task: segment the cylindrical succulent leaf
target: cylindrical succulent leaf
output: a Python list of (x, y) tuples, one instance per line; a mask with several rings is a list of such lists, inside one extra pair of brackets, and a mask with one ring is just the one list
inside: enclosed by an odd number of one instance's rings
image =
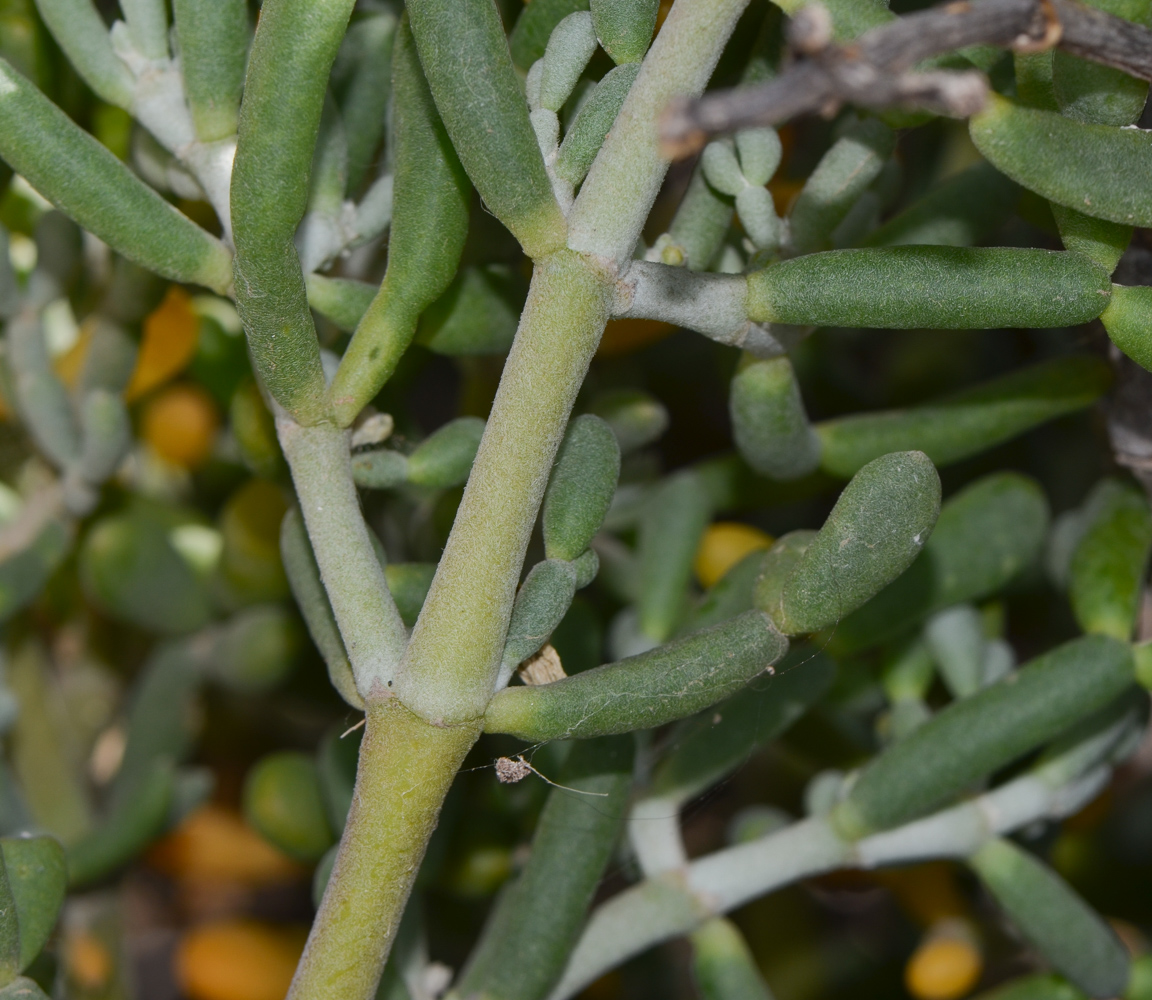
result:
[(786, 634), (810, 633), (834, 624), (867, 601), (908, 568), (928, 540), (940, 510), (940, 480), (930, 460), (920, 452), (904, 452), (887, 455), (866, 465), (843, 491), (826, 522), (795, 561), (780, 586), (778, 603), (762, 605)]
[(617, 64), (639, 62), (643, 57), (651, 41), (656, 22), (660, 0), (591, 0), (590, 7), (597, 35), (603, 48)]
[(821, 446), (821, 467), (834, 475), (849, 476), (873, 458), (895, 450), (916, 449), (925, 452), (938, 467), (975, 455), (1056, 417), (1088, 407), (1105, 393), (1111, 383), (1111, 368), (1099, 358), (1087, 355), (1052, 359), (1005, 375), (939, 400), (908, 409), (866, 413), (830, 420), (815, 426)]
[(1078, 122), (1054, 112), (1032, 109), (991, 93), (985, 109), (970, 119), (969, 126), (973, 142), (989, 162), (1015, 181), (1051, 201), (1100, 218), (1127, 225), (1152, 226), (1152, 194), (1145, 180), (1152, 169), (1152, 133), (1136, 129)]
[(1085, 633), (1109, 635), (1122, 640), (1130, 639), (1136, 622), (1152, 541), (1152, 514), (1142, 491), (1114, 480), (1105, 480), (1094, 491), (1089, 504), (1090, 520), (1073, 552), (1069, 566), (1069, 596), (1077, 622)]
[(650, 728), (698, 712), (737, 691), (784, 656), (788, 643), (762, 612), (752, 610), (724, 624), (707, 629), (654, 650), (544, 685), (507, 687), (493, 698), (485, 714), (485, 731), (511, 733), (531, 741), (567, 738), (585, 738)]
[(566, 787), (552, 790), (538, 821), (529, 856), (522, 872), (495, 904), (476, 947), (462, 973), (457, 988), (463, 996), (481, 995), (509, 1000), (533, 1000), (546, 995), (559, 978), (584, 923), (586, 913), (623, 825), (632, 779), (633, 743), (629, 737), (617, 736), (579, 742), (573, 749), (557, 781)]
[(1091, 997), (1104, 999), (1121, 995), (1129, 981), (1129, 959), (1124, 946), (1111, 928), (1051, 869), (1010, 841), (997, 838), (981, 848), (970, 860), (970, 864), (1017, 928), (1044, 956), (1052, 965)]
[(1043, 328), (1077, 325), (1098, 317), (1107, 305), (1111, 289), (1105, 269), (1080, 254), (1033, 249), (900, 246), (888, 248), (837, 250), (791, 259), (748, 275), (748, 317), (758, 322), (885, 328), (985, 329), (1002, 327)]
[(954, 702), (866, 766), (833, 814), (836, 825), (845, 834), (854, 838), (906, 822), (937, 808), (980, 779), (1056, 736), (1079, 720), (1106, 706), (1133, 682), (1133, 658), (1129, 645), (1104, 636), (1089, 636), (1067, 643), (1029, 663), (1013, 674), (967, 698)]
[(812, 472), (820, 462), (820, 441), (809, 423), (791, 362), (784, 357), (747, 364), (732, 379), (729, 402), (734, 441), (742, 457), (759, 473), (777, 480), (795, 479)]
[(997, 473), (976, 481), (946, 502), (925, 551), (909, 570), (862, 608), (839, 623), (832, 638), (838, 650), (859, 649), (897, 634), (933, 611), (966, 601), (979, 600), (996, 592), (1039, 557), (1043, 547), (1050, 517), (1047, 502), (1040, 487), (1033, 480), (1015, 473)]
[(620, 446), (611, 426), (603, 419), (592, 414), (584, 414), (572, 420), (563, 440), (551, 473), (543, 504), (542, 522), (546, 556), (550, 560), (574, 560), (583, 553), (602, 524), (616, 490), (620, 467)]
[(407, 480), (417, 485), (442, 488), (459, 485), (466, 481), (484, 432), (485, 422), (478, 417), (461, 417), (446, 424), (427, 438), (407, 458)]

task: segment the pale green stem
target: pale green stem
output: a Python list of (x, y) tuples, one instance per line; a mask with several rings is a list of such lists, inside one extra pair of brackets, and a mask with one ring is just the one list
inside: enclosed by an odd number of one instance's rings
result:
[(581, 189), (569, 217), (569, 247), (578, 251), (607, 259), (620, 267), (630, 258), (670, 163), (660, 154), (659, 120), (670, 99), (682, 96), (696, 96), (702, 93), (730, 34), (749, 0), (677, 0), (663, 25)]
[(429, 839), (437, 823), (441, 803), (459, 767), (478, 734), (476, 725), (448, 728), (433, 727), (409, 712), (394, 699), (369, 704), (355, 792), (336, 861), (287, 1000), (372, 1000)]
[(457, 723), (480, 717), (494, 691), (507, 628), (524, 555), (568, 416), (607, 319), (611, 285), (578, 256), (562, 250), (536, 266), (527, 302), (462, 502), (395, 686), (406, 706), (432, 722)]
[(617, 894), (593, 912), (561, 980), (547, 1000), (566, 1000), (612, 968), (661, 941), (688, 934), (711, 917), (732, 911), (759, 897), (804, 878), (839, 868), (872, 868), (940, 858), (966, 858), (990, 840), (1041, 820), (1069, 816), (1097, 795), (1110, 779), (1111, 767), (1099, 763), (1081, 776), (1066, 775), (1069, 783), (1057, 785), (1039, 771), (1021, 777), (979, 797), (892, 830), (851, 843), (838, 837), (825, 818), (811, 817), (779, 831), (689, 862), (686, 867), (663, 872)]
[(281, 411), (277, 421), (278, 436), (291, 468), (295, 487), (317, 563), (352, 666), (358, 691), (364, 700), (387, 697), (406, 644), (406, 633), (364, 523), (351, 473), (348, 432), (327, 423), (303, 428)]

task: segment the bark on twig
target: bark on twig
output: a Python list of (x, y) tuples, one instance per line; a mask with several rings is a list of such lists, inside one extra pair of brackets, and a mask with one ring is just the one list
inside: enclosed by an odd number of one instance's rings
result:
[(961, 0), (903, 17), (868, 32), (847, 45), (831, 45), (831, 25), (826, 10), (815, 4), (796, 13), (788, 39), (797, 58), (778, 78), (759, 86), (719, 92), (670, 104), (660, 125), (665, 155), (679, 159), (700, 149), (711, 135), (754, 126), (773, 126), (805, 112), (831, 112), (845, 102), (871, 108), (916, 107), (963, 118), (982, 108), (988, 88), (983, 75), (975, 71), (912, 71), (923, 60), (974, 45), (990, 45), (1024, 51), (1040, 51), (1057, 45), (1078, 56), (1122, 70), (1141, 79), (1152, 80), (1152, 30), (1070, 0)]

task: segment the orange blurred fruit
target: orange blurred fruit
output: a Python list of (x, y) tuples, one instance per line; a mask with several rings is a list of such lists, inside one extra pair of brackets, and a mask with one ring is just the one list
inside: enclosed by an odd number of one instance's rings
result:
[(178, 948), (175, 959), (177, 979), (184, 994), (191, 1000), (283, 1000), (288, 990), (307, 936), (304, 928), (277, 926), (250, 920), (228, 920), (199, 926), (185, 934)]
[(707, 529), (698, 547), (693, 564), (697, 578), (703, 587), (709, 588), (717, 582), (734, 566), (752, 552), (769, 548), (774, 540), (770, 535), (752, 526), (737, 522), (716, 522)]
[(983, 969), (982, 955), (971, 934), (950, 927), (946, 930), (930, 932), (913, 953), (905, 969), (905, 984), (910, 994), (918, 1000), (958, 1000), (970, 992), (977, 984)]
[(195, 811), (174, 830), (151, 849), (148, 855), (148, 864), (179, 881), (190, 883), (232, 883), (254, 886), (290, 882), (304, 877), (304, 869), (270, 844), (246, 823), (237, 812), (209, 804)]
[(149, 400), (144, 409), (141, 431), (143, 438), (157, 455), (173, 464), (193, 469), (202, 464), (211, 452), (219, 425), (219, 420), (215, 404), (207, 392), (198, 386), (190, 384), (180, 384), (165, 389)]
[(113, 959), (107, 948), (89, 932), (82, 931), (68, 937), (65, 946), (65, 958), (69, 977), (78, 985), (84, 989), (94, 991), (101, 989), (107, 984), (113, 973)]
[(169, 287), (162, 302), (143, 322), (143, 334), (134, 370), (124, 393), (126, 400), (133, 401), (172, 378), (186, 367), (194, 356), (198, 342), (200, 321), (192, 306), (190, 297), (181, 287), (173, 285)]

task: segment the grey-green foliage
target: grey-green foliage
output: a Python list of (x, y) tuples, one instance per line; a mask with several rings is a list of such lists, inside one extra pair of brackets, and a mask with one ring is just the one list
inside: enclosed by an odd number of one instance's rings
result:
[(392, 48), (397, 22), (395, 15), (389, 11), (371, 14), (351, 24), (344, 45), (351, 50), (352, 66), (339, 108), (347, 133), (348, 191), (353, 194), (361, 187), (383, 135), (388, 102), (391, 95)]
[(580, 109), (561, 142), (555, 168), (557, 175), (574, 185), (583, 180), (615, 119), (639, 71), (639, 62), (616, 66), (598, 82), (588, 99), (582, 103)]
[(881, 226), (871, 232), (863, 242), (865, 246), (924, 245), (970, 246), (981, 241), (1002, 225), (1019, 196), (1019, 188), (1001, 173), (984, 161), (936, 185), (924, 196)]
[(1081, 515), (1080, 538), (1072, 552), (1068, 568), (1069, 596), (1077, 622), (1084, 632), (1110, 635), (1123, 640), (1131, 638), (1139, 610), (1140, 597), (1152, 543), (1152, 518), (1146, 498), (1140, 490), (1113, 479), (1105, 479), (1094, 489)]
[(510, 733), (532, 741), (572, 737), (585, 738), (654, 727), (699, 711), (736, 692), (782, 657), (789, 644), (761, 611), (750, 611), (723, 624), (706, 629), (653, 650), (542, 686), (507, 687), (493, 698), (484, 717), (485, 731)]
[(201, 284), (223, 294), (231, 285), (231, 255), (221, 242), (185, 217), (139, 179), (91, 135), (81, 129), (5, 61), (0, 58), (0, 155), (58, 208), (128, 258), (172, 280)]
[(190, 631), (207, 623), (212, 613), (207, 585), (173, 545), (167, 528), (160, 519), (143, 510), (135, 510), (102, 519), (89, 529), (80, 549), (80, 579), (89, 597), (113, 617), (164, 634), (178, 634)]
[(584, 414), (572, 420), (559, 449), (544, 497), (542, 523), (546, 555), (549, 560), (574, 560), (583, 553), (603, 521), (616, 490), (620, 467), (620, 446), (610, 424), (594, 414)]
[(853, 614), (838, 623), (831, 637), (838, 652), (859, 649), (899, 634), (932, 612), (958, 603), (983, 599), (997, 592), (1039, 557), (1047, 532), (1050, 514), (1043, 492), (1035, 481), (1015, 473), (998, 473), (979, 479), (948, 499), (924, 550), (908, 571)]
[(11, 554), (0, 563), (0, 621), (5, 621), (33, 600), (49, 577), (69, 552), (72, 538), (72, 531), (61, 519), (50, 519), (35, 535), (26, 546)]
[(386, 581), (404, 624), (411, 628), (415, 623), (431, 585), (436, 566), (432, 563), (389, 563), (384, 569)]
[(866, 119), (850, 126), (825, 155), (806, 182), (789, 215), (792, 247), (800, 254), (826, 248), (832, 232), (879, 173), (894, 147), (895, 137), (891, 130), (876, 119)]
[(993, 165), (1016, 182), (1051, 201), (1112, 222), (1141, 226), (1152, 225), (1152, 197), (1143, 181), (1152, 167), (1152, 134), (1136, 129), (1078, 122), (1057, 113), (1024, 107), (992, 94), (985, 109), (969, 120), (970, 133), (976, 146)]
[(1110, 274), (1114, 271), (1133, 235), (1132, 226), (1091, 217), (1066, 206), (1048, 203), (1066, 249), (1081, 253), (1098, 263)]
[(359, 322), (328, 392), (338, 421), (345, 426), (351, 423), (391, 375), (413, 339), (419, 314), (448, 288), (457, 269), (467, 232), (470, 186), (446, 132), (426, 82), (407, 20), (401, 19), (393, 50), (392, 149), (394, 184), (387, 270), (379, 289)]
[(278, 685), (291, 671), (299, 651), (300, 641), (296, 621), (286, 608), (278, 604), (263, 604), (246, 608), (237, 613), (223, 626), (210, 662), (206, 665), (208, 673), (230, 688), (246, 693), (264, 693)]
[(286, 513), (281, 526), (280, 543), (281, 555), (293, 596), (303, 616), (311, 638), (325, 661), (332, 684), (344, 699), (354, 707), (363, 707), (363, 701), (356, 688), (350, 662), (326, 592), (322, 583), (319, 570), (299, 510), (293, 507)]
[(3, 862), (4, 895), (9, 895), (12, 903), (0, 916), (0, 945), (7, 953), (2, 961), (8, 976), (29, 966), (47, 942), (55, 926), (58, 914), (64, 899), (67, 880), (64, 851), (56, 840), (46, 835), (0, 839)]
[(626, 454), (653, 442), (659, 438), (669, 426), (669, 413), (662, 403), (650, 394), (638, 389), (608, 390), (592, 399), (589, 411), (605, 420), (616, 436), (621, 454)]
[(174, 769), (170, 759), (162, 757), (155, 760), (131, 795), (116, 804), (101, 824), (67, 848), (67, 863), (70, 887), (82, 887), (103, 879), (133, 859), (164, 829), (173, 803), (176, 786)]
[(268, 392), (300, 422), (315, 422), (322, 412), (325, 383), (314, 325), (308, 309), (303, 275), (292, 241), (308, 204), (312, 158), (326, 93), (327, 77), (347, 25), (352, 4), (343, 0), (313, 6), (306, 31), (291, 6), (271, 5), (261, 16), (249, 57), (231, 188), (231, 207), (236, 256), (234, 267), (237, 306), (243, 320), (252, 361)]
[(831, 251), (790, 259), (749, 275), (748, 314), (754, 321), (815, 325), (892, 328), (981, 329), (1004, 327), (1060, 327), (1084, 323), (1101, 314), (1112, 291), (1106, 270), (1078, 253), (1032, 249), (899, 246)]
[[(496, 7), (486, 2), (462, 6), (445, 0), (420, 0), (407, 6), (423, 70), (456, 153), (487, 207), (508, 227), (531, 257), (559, 248), (564, 242), (564, 218), (552, 192)], [(484, 72), (461, 73), (461, 66), (484, 65)], [(450, 32), (443, 29), (449, 21), (454, 25)]]
[(733, 199), (720, 193), (710, 185), (704, 174), (703, 164), (699, 164), (691, 177), (688, 188), (669, 228), (669, 238), (680, 251), (688, 268), (694, 271), (704, 270), (711, 266), (719, 253), (733, 216)]
[(485, 425), (482, 419), (474, 417), (461, 417), (450, 422), (433, 433), (408, 456), (407, 469), (407, 480), (417, 485), (431, 487), (447, 487), (460, 484), (466, 479), (478, 449)]
[[(1067, 52), (1058, 50), (1053, 53), (1052, 66), (1053, 93), (1062, 114), (1079, 121), (1121, 126), (1130, 125), (1138, 120), (1148, 98), (1148, 82), (1130, 76), (1118, 69), (1082, 59)], [(1118, 17), (1126, 18), (1147, 27), (1152, 20), (1152, 8), (1142, 0), (1095, 0), (1091, 5)]]
[(677, 725), (667, 738), (668, 752), (652, 773), (652, 794), (685, 803), (721, 780), (745, 761), (759, 747), (780, 735), (826, 693), (835, 675), (835, 662), (812, 647), (800, 646), (792, 649), (776, 667), (773, 675), (756, 679), (734, 696)]
[(791, 362), (785, 357), (746, 364), (732, 379), (729, 402), (734, 441), (741, 455), (756, 471), (773, 479), (784, 480), (799, 478), (814, 470), (820, 462), (820, 440), (809, 424)]
[(236, 132), (249, 37), (248, 8), (241, 0), (220, 0), (207, 4), (186, 0), (172, 0), (186, 95), (198, 138), (204, 143), (224, 139)]
[(738, 928), (728, 918), (714, 917), (703, 924), (693, 932), (690, 938), (693, 952), (693, 975), (702, 1000), (772, 1000), (772, 995), (762, 977), (751, 952)]
[(522, 70), (528, 70), (534, 62), (543, 56), (549, 39), (555, 27), (563, 18), (576, 11), (589, 9), (589, 0), (546, 0), (534, 6), (527, 4), (522, 8), (509, 38), (509, 44), (514, 63)]
[(639, 564), (639, 593), (638, 608), (640, 629), (651, 641), (662, 641), (672, 634), (681, 616), (691, 575), (692, 562), (700, 539), (710, 518), (709, 499), (698, 477), (690, 472), (681, 472), (667, 478), (650, 495), (640, 524), (638, 550)]
[(924, 638), (943, 679), (953, 697), (962, 698), (973, 694), (982, 686), (985, 648), (982, 617), (976, 608), (968, 604), (963, 604), (936, 614), (925, 625)]
[(1147, 370), (1152, 370), (1152, 338), (1148, 337), (1149, 321), (1152, 316), (1152, 289), (1145, 286), (1113, 286), (1113, 293), (1108, 306), (1100, 318), (1112, 342), (1131, 358)]
[(972, 783), (1062, 733), (1065, 729), (1111, 702), (1133, 682), (1132, 652), (1126, 644), (1104, 636), (1090, 636), (1069, 642), (1027, 664), (1017, 672), (967, 698), (955, 702), (867, 764), (832, 817), (844, 834), (854, 837), (895, 826), (925, 814), (965, 790)]
[(577, 587), (577, 572), (571, 562), (556, 558), (550, 558), (536, 564), (522, 583), (514, 603), (504, 650), (499, 684), (506, 681), (518, 664), (539, 650), (563, 618), (571, 603)]
[(590, 7), (597, 35), (602, 46), (617, 64), (639, 62), (648, 48), (655, 26), (660, 0), (591, 0)]
[(849, 476), (873, 458), (892, 451), (914, 448), (925, 452), (937, 466), (947, 465), (984, 451), (1049, 420), (1093, 404), (1111, 384), (1111, 368), (1100, 359), (1087, 355), (1058, 358), (1015, 371), (933, 402), (909, 409), (857, 414), (820, 423), (815, 429), (821, 445), (821, 466), (833, 475)]
[(554, 29), (547, 45), (540, 72), (538, 106), (557, 113), (570, 96), (596, 47), (597, 40), (593, 24), (593, 15), (586, 12), (576, 12), (567, 16)]
[(422, 313), (416, 341), (438, 353), (451, 355), (505, 354), (513, 342), (526, 290), (522, 277), (512, 267), (497, 264), (482, 266), (464, 266), (446, 291)]
[(535, 1000), (546, 995), (559, 977), (584, 921), (584, 916), (622, 827), (632, 782), (633, 740), (625, 735), (579, 742), (572, 750), (558, 781), (566, 787), (553, 789), (537, 823), (527, 864), (517, 878), (499, 897), (479, 941), (460, 976), (457, 989), (461, 996), (479, 995), (506, 1000)]
[(752, 608), (755, 586), (762, 569), (764, 554), (761, 550), (751, 553), (734, 566), (704, 594), (680, 627), (678, 635), (720, 623)]
[(787, 635), (813, 632), (836, 623), (867, 601), (908, 568), (928, 540), (940, 510), (940, 481), (931, 461), (921, 452), (901, 452), (884, 456), (866, 465), (844, 490), (823, 526), (800, 551), (790, 546), (788, 559), (774, 563), (780, 552), (775, 546), (765, 563), (765, 579), (775, 580), (771, 589), (762, 586), (757, 592), (758, 605), (768, 612)]
[(1010, 841), (998, 839), (985, 844), (970, 860), (970, 864), (1016, 927), (1044, 956), (1051, 964), (1091, 997), (1104, 999), (1121, 995), (1128, 983), (1129, 961), (1126, 949), (1114, 932), (1057, 874)]
[(350, 332), (354, 330), (371, 303), (377, 292), (377, 286), (350, 279), (328, 277), (314, 272), (306, 276), (306, 292), (309, 306), (343, 330)]

